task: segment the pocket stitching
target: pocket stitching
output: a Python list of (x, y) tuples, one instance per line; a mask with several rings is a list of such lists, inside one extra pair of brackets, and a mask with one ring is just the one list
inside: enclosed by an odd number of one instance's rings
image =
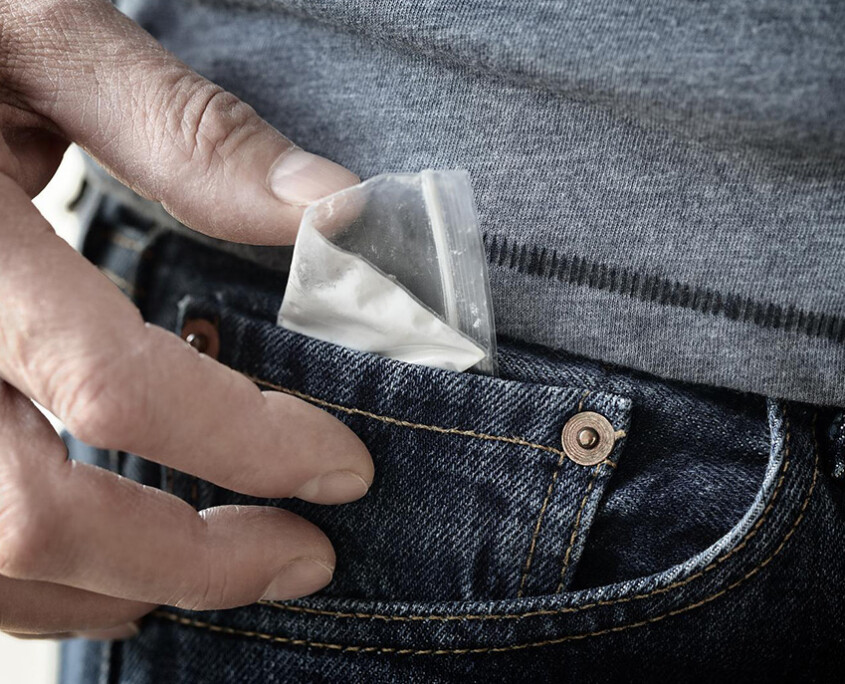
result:
[[(276, 384), (251, 375), (247, 373), (242, 373), (246, 378), (259, 385), (294, 396), (319, 406), (339, 411), (351, 415), (357, 415), (397, 426), (434, 432), (441, 434), (450, 434), (491, 441), (497, 441), (529, 447), (555, 454), (562, 458), (566, 457), (565, 452), (561, 449), (530, 441), (522, 437), (487, 434), (465, 429), (417, 423), (327, 401), (306, 393)], [(616, 433), (616, 438), (620, 439), (625, 436), (625, 432), (619, 429)], [(615, 468), (615, 463), (605, 459), (601, 463)]]
[[(401, 655), (456, 655), (504, 652), (551, 645), (619, 632), (648, 625), (702, 606), (719, 598), (749, 580), (768, 565), (784, 548), (802, 522), (816, 486), (818, 474), (818, 446), (815, 436), (815, 419), (813, 425), (814, 460), (812, 480), (797, 517), (775, 550), (758, 565), (733, 583), (717, 592), (696, 602), (641, 621), (586, 633), (569, 635), (554, 639), (502, 646), (448, 649), (415, 649), (392, 647), (347, 645), (298, 639), (254, 631), (240, 630), (226, 626), (192, 619), (169, 611), (157, 610), (152, 615), (180, 624), (219, 633), (253, 638), (288, 645), (313, 647), (345, 652), (370, 653)], [(642, 595), (553, 611), (536, 611), (532, 613), (493, 615), (459, 616), (383, 616), (364, 614), (344, 614), (266, 602), (262, 603), (281, 609), (335, 616), (378, 618), (396, 620), (503, 619), (574, 612), (599, 605), (608, 605), (650, 596), (692, 581), (728, 558), (741, 548), (756, 534), (776, 499), (789, 466), (789, 428), (787, 423), (785, 445), (786, 453), (781, 475), (771, 500), (760, 519), (738, 545), (698, 573), (673, 584)]]
[[(416, 423), (331, 402), (300, 391), (267, 381), (247, 373), (242, 373), (246, 378), (259, 385), (288, 394), (325, 408), (329, 408), (353, 415), (358, 415), (397, 426), (430, 431), (442, 434), (452, 434), (490, 441), (499, 441), (534, 448), (555, 454), (559, 456), (535, 525), (516, 597), (522, 597), (525, 585), (530, 571), (537, 542), (546, 510), (560, 473), (567, 456), (563, 450), (527, 440), (522, 437), (495, 435), (457, 428), (448, 428), (427, 424)], [(602, 466), (616, 467), (616, 463), (610, 460), (610, 453), (607, 458), (596, 465), (576, 517), (568, 547), (565, 553), (560, 583), (556, 592), (561, 592), (563, 579), (580, 524), (582, 514)], [(585, 390), (579, 399), (578, 411), (582, 410), (585, 399), (591, 394), (591, 390)], [(624, 438), (626, 434), (624, 430), (616, 430), (615, 435), (617, 440)]]
[(517, 598), (522, 597), (525, 585), (530, 571), (537, 542), (547, 507), (559, 476), (559, 474), (565, 460), (565, 456), (561, 455), (556, 465), (550, 482), (546, 491), (545, 497), (540, 509), (532, 536), (527, 557), (524, 566), (517, 594)]
[[(663, 587), (658, 587), (642, 594), (599, 601), (579, 606), (573, 606), (550, 610), (539, 610), (522, 613), (445, 615), (394, 615), (370, 613), (347, 613), (296, 606), (264, 600), (261, 604), (281, 610), (341, 618), (378, 619), (389, 621), (428, 621), (519, 619), (530, 617), (540, 617), (579, 612), (598, 607), (604, 607), (652, 597), (685, 585), (700, 578), (726, 561), (736, 553), (742, 550), (759, 531), (767, 519), (779, 496), (786, 475), (790, 467), (791, 443), (791, 431), (786, 410), (784, 410), (785, 435), (784, 450), (784, 461), (779, 478), (769, 502), (757, 522), (736, 545), (697, 572)], [(815, 458), (813, 480), (802, 508), (802, 515), (815, 486), (818, 457), (818, 446), (815, 439), (815, 419), (813, 425), (813, 437)], [(800, 522), (800, 515), (795, 526)]]
[[(533, 560), (533, 558), (546, 510), (557, 482), (562, 467), (565, 461), (565, 454), (562, 453), (556, 465), (537, 518), (517, 593), (517, 598), (522, 597)], [(600, 466), (596, 466), (583, 501), (577, 515), (569, 545), (565, 557), (567, 563), (575, 537), (581, 514), (598, 472)], [(585, 390), (580, 398), (577, 411), (582, 411), (584, 402), (592, 390)]]
[(600, 472), (600, 467), (596, 466), (582, 500), (572, 527), (572, 531), (566, 551), (564, 555), (559, 581), (555, 593), (560, 594), (563, 589), (565, 576), (571, 559), (571, 555), (578, 533), (583, 512), (585, 508)]

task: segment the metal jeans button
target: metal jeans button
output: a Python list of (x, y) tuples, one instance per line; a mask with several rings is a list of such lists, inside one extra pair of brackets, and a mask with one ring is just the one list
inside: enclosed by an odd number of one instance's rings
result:
[(199, 352), (215, 359), (218, 357), (219, 349), (219, 335), (216, 326), (209, 320), (200, 318), (186, 319), (181, 332), (181, 337), (191, 346)]
[(589, 411), (585, 411), (576, 414), (566, 422), (562, 430), (561, 441), (563, 449), (569, 459), (580, 465), (591, 466), (599, 463), (607, 458), (615, 444), (616, 434), (611, 424), (603, 415)]

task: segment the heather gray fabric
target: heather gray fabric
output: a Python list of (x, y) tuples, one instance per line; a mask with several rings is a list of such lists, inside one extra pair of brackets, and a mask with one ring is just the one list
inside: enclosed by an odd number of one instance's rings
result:
[[(845, 6), (837, 0), (679, 3), (674, 0), (582, 2), (455, 0), (244, 0), (226, 3), (179, 0), (130, 0), (122, 6), (186, 62), (251, 103), (266, 118), (303, 147), (336, 160), (365, 178), (382, 172), (456, 166), (470, 171), (490, 258), (497, 325), (502, 334), (670, 377), (824, 404), (845, 404)], [(258, 261), (275, 264), (280, 250), (240, 249)]]

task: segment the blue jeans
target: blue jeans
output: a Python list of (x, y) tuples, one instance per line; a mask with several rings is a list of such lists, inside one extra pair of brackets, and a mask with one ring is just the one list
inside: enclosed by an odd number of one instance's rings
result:
[[(358, 502), (335, 507), (247, 497), (123, 453), (99, 453), (69, 439), (72, 457), (92, 459), (142, 481), (164, 488), (200, 509), (223, 504), (259, 504), (288, 508), (320, 525), (337, 547), (337, 569), (333, 583), (314, 596), (290, 602), (264, 602), (233, 610), (195, 613), (164, 606), (144, 620), (139, 637), (121, 644), (67, 644), (63, 681), (149, 683), (553, 681), (710, 680), (729, 675), (740, 681), (841, 681), (845, 670), (845, 492), (840, 471), (845, 442), (835, 411), (715, 388), (675, 383), (511, 340), (500, 340), (500, 378), (414, 366), (311, 339), (274, 326), (285, 277), (145, 223), (107, 200), (98, 207), (91, 221), (84, 251), (135, 299), (147, 320), (177, 332), (200, 318), (216, 330), (219, 360), (252, 378), (261, 387), (290, 393), (323, 407), (347, 423), (368, 444), (377, 472), (370, 493)], [(605, 416), (617, 434), (608, 459), (586, 467), (567, 458), (561, 447), (561, 429), (572, 416), (589, 411)]]

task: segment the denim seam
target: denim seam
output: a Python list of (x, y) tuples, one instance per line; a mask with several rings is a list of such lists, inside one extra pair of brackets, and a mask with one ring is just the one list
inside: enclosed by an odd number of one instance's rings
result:
[[(356, 408), (330, 402), (311, 395), (258, 378), (247, 373), (242, 374), (255, 383), (296, 397), (322, 407), (328, 408), (352, 415), (357, 415), (397, 426), (423, 430), (444, 434), (450, 434), (491, 441), (497, 441), (529, 447), (555, 454), (563, 458), (567, 455), (563, 450), (527, 440), (523, 438), (514, 436), (493, 435), (459, 428), (448, 428), (434, 425), (417, 423), (389, 416), (382, 415)], [(616, 431), (616, 438), (620, 439), (625, 436), (625, 431)], [(606, 460), (601, 463), (615, 468), (616, 463)]]
[(131, 298), (133, 298), (138, 295), (143, 294), (143, 290), (141, 290), (131, 283), (106, 267), (98, 266), (99, 270), (115, 285), (122, 290), (125, 294)]
[(585, 508), (600, 472), (600, 468), (598, 465), (594, 470), (574, 521), (568, 546), (564, 555), (559, 581), (555, 593), (560, 594), (564, 587), (564, 583), (566, 572), (569, 566), (572, 550), (574, 546), (580, 526), (580, 522)]
[[(779, 478), (769, 502), (758, 520), (738, 544), (714, 560), (703, 569), (685, 578), (642, 594), (599, 601), (587, 604), (556, 609), (531, 611), (524, 613), (443, 615), (415, 615), (409, 616), (366, 613), (348, 613), (309, 608), (270, 601), (262, 601), (263, 605), (290, 612), (297, 612), (341, 618), (378, 619), (389, 621), (442, 621), (516, 619), (572, 613), (644, 599), (681, 587), (699, 578), (714, 569), (744, 548), (758, 532), (767, 519), (779, 495), (790, 464), (790, 451), (791, 433), (785, 409), (784, 411), (785, 433), (785, 452), (784, 461)], [(815, 460), (818, 464), (818, 447), (814, 441)]]
[[(649, 625), (707, 604), (728, 593), (753, 577), (766, 567), (781, 552), (798, 528), (804, 517), (817, 483), (818, 471), (818, 444), (813, 433), (815, 456), (812, 479), (798, 516), (777, 547), (766, 559), (736, 581), (719, 591), (692, 604), (640, 621), (589, 632), (540, 641), (494, 647), (443, 649), (414, 649), (393, 647), (348, 645), (299, 639), (254, 631), (242, 630), (207, 622), (196, 620), (163, 610), (154, 611), (153, 615), (183, 625), (229, 635), (249, 637), (285, 645), (313, 647), (343, 652), (370, 653), (400, 655), (458, 655), (506, 652), (553, 645), (620, 632)], [(787, 469), (785, 464), (778, 485), (779, 489)], [(741, 543), (747, 543), (751, 533)], [(552, 614), (562, 611), (547, 611)], [(721, 559), (729, 557), (730, 552)]]
[(556, 465), (537, 518), (531, 540), (527, 557), (524, 566), (517, 594), (518, 598), (523, 596), (524, 587), (533, 561), (533, 557), (546, 509), (556, 484), (561, 469), (565, 460), (565, 456), (561, 455)]
[(155, 611), (155, 615), (181, 624), (231, 635), (251, 637), (292, 646), (302, 646), (347, 652), (401, 655), (465, 655), (514, 651), (559, 644), (577, 640), (620, 632), (649, 625), (705, 605), (721, 597), (742, 584), (768, 565), (782, 550), (793, 534), (802, 520), (816, 483), (818, 470), (814, 468), (812, 483), (798, 517), (775, 551), (761, 563), (735, 582), (716, 593), (692, 604), (637, 622), (586, 633), (570, 635), (554, 639), (495, 647), (486, 647), (451, 649), (410, 649), (394, 647), (348, 645), (291, 638), (259, 632), (236, 629), (211, 623), (195, 620), (164, 611)]
[(138, 253), (143, 253), (147, 246), (141, 241), (135, 240), (122, 233), (112, 232), (108, 238), (111, 243), (124, 249)]
[[(107, 238), (110, 243), (123, 249), (136, 253), (142, 258), (150, 258), (150, 252), (146, 249), (150, 246), (146, 243), (131, 238), (122, 233), (111, 231)], [(144, 294), (144, 290), (138, 287), (113, 271), (103, 266), (99, 266), (100, 271), (124, 292), (128, 297), (133, 298)]]

